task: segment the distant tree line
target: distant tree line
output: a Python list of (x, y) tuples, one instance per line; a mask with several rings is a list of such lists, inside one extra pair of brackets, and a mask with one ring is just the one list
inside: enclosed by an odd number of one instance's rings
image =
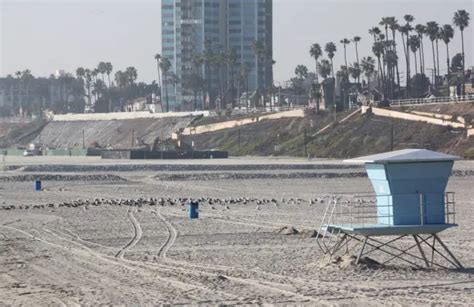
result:
[[(344, 64), (336, 72), (333, 61), (338, 48), (334, 42), (329, 42), (323, 47), (317, 42), (310, 47), (309, 54), (315, 61), (315, 71), (312, 77), (319, 83), (318, 77), (323, 77), (322, 86), (318, 90), (305, 93), (310, 95), (317, 100), (319, 110), (319, 101), (321, 97), (321, 88), (333, 88), (323, 92), (331, 96), (323, 98), (332, 105), (336, 103), (335, 90), (335, 77), (339, 75), (341, 90), (340, 104), (347, 105), (349, 93), (360, 92), (365, 88), (371, 89), (378, 94), (379, 99), (393, 99), (422, 97), (430, 93), (436, 95), (448, 95), (447, 88), (442, 88), (442, 76), (439, 55), (440, 43), (444, 44), (446, 49), (446, 72), (447, 84), (460, 86), (460, 96), (465, 94), (466, 69), (465, 64), (464, 31), (469, 25), (470, 17), (468, 12), (464, 10), (459, 10), (454, 13), (453, 24), (440, 25), (434, 21), (423, 24), (414, 25), (415, 18), (408, 14), (403, 17), (403, 21), (399, 22), (395, 17), (383, 17), (378, 25), (367, 30), (372, 39), (372, 55), (363, 56), (360, 60), (358, 48), (362, 38), (356, 35), (352, 39), (344, 38), (340, 40), (343, 50)], [(295, 70), (295, 77), (290, 81), (295, 92), (301, 93), (300, 86), (304, 80), (310, 76), (308, 68), (302, 65), (298, 65)], [(451, 60), (450, 56), (450, 44), (456, 32), (454, 27), (458, 28), (461, 36), (462, 48)], [(431, 74), (428, 71), (425, 61), (425, 52), (431, 52), (433, 60)], [(405, 76), (405, 88), (401, 87), (400, 61), (404, 61), (406, 69)], [(354, 45), (355, 59), (353, 63), (348, 63), (347, 52), (350, 44)], [(431, 42), (431, 50), (425, 50), (425, 38)], [(399, 54), (397, 47), (398, 43), (402, 45), (403, 54)], [(365, 81), (361, 85), (361, 78), (365, 77)], [(428, 77), (432, 75), (432, 83)], [(323, 58), (325, 52), (327, 58)]]
[[(153, 56), (157, 63), (158, 81), (163, 84), (164, 93), (162, 99), (164, 103), (166, 111), (170, 110), (169, 103), (169, 94), (167, 90), (170, 86), (175, 89), (177, 84), (181, 84), (184, 91), (194, 97), (192, 103), (192, 109), (225, 109), (228, 101), (234, 107), (236, 106), (238, 99), (242, 93), (249, 91), (249, 78), (251, 71), (250, 63), (241, 63), (235, 50), (231, 48), (226, 50), (219, 46), (212, 45), (212, 41), (206, 41), (204, 45), (204, 51), (201, 53), (196, 53), (192, 55), (192, 69), (183, 73), (181, 81), (172, 70), (172, 65), (169, 59), (165, 58), (160, 53)], [(271, 57), (265, 42), (261, 40), (253, 41), (252, 50), (257, 62), (263, 64), (267, 67), (276, 63)], [(256, 107), (265, 105), (264, 97), (267, 96), (269, 89), (262, 78), (263, 73), (256, 73), (259, 77), (255, 105)], [(209, 104), (202, 105), (198, 105), (198, 101), (207, 102)], [(266, 70), (264, 67), (263, 71), (265, 74)]]
[(113, 71), (113, 65), (109, 62), (100, 62), (97, 67), (92, 69), (80, 67), (76, 69), (75, 76), (69, 73), (62, 74), (57, 76), (51, 74), (49, 78), (34, 77), (30, 70), (18, 71), (13, 75), (9, 75), (5, 78), (0, 78), (0, 116), (41, 116), (44, 110), (49, 110), (56, 114), (69, 113), (83, 113), (88, 110), (98, 112), (111, 112), (115, 110), (125, 110), (127, 103), (134, 99), (142, 97), (148, 97), (154, 94), (159, 96), (161, 90), (156, 82), (149, 84), (142, 82), (136, 82), (138, 74), (136, 68), (130, 66), (123, 71)]

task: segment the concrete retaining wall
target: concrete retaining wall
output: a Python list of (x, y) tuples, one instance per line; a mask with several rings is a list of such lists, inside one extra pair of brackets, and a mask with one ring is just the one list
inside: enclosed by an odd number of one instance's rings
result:
[(53, 115), (52, 120), (55, 121), (105, 121), (118, 120), (137, 119), (146, 118), (157, 119), (179, 117), (183, 117), (204, 116), (206, 117), (210, 115), (210, 111), (199, 111), (197, 112), (177, 112), (161, 113), (139, 112), (128, 112), (106, 113), (99, 113), (77, 114), (71, 114)]
[[(86, 149), (78, 148), (73, 148), (69, 149), (52, 149), (44, 150), (43, 153), (44, 156), (100, 156), (102, 150), (90, 148)], [(9, 148), (7, 149), (0, 149), (0, 155), (4, 155), (6, 151), (6, 156), (23, 156), (24, 149)]]
[(148, 160), (146, 159), (155, 160), (162, 159), (166, 160), (187, 159), (224, 159), (228, 158), (228, 152), (224, 151), (158, 151), (150, 151), (128, 150), (115, 150), (113, 151), (103, 151), (101, 155), (102, 159), (119, 159), (142, 160)]
[[(426, 112), (416, 111), (410, 111), (411, 113), (424, 116), (437, 118), (442, 119), (449, 121), (452, 121), (453, 117), (453, 115), (443, 114)], [(457, 116), (455, 120), (463, 124), (466, 124), (466, 120), (461, 116)]]
[[(436, 125), (445, 126), (450, 126), (454, 128), (466, 128), (464, 124), (450, 121), (438, 118), (434, 118), (413, 114), (396, 111), (386, 109), (371, 107), (371, 111), (374, 115), (386, 117), (395, 118), (406, 120), (414, 121), (423, 122)], [(366, 113), (370, 109), (367, 107), (362, 107), (362, 114)]]
[[(229, 121), (218, 123), (194, 127), (189, 127), (183, 130), (182, 135), (192, 135), (212, 132), (227, 129), (233, 128), (256, 123), (262, 120), (269, 120), (285, 118), (293, 118), (304, 117), (304, 109), (298, 109), (296, 110), (276, 113), (249, 118)], [(177, 134), (173, 134), (173, 138), (177, 138)]]
[(474, 128), (469, 128), (471, 129), (467, 129), (467, 137), (469, 137), (474, 136)]

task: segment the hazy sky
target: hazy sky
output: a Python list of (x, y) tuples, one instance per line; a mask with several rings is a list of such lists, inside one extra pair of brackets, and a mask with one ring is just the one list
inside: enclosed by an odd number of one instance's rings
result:
[[(161, 31), (160, 10), (161, 0), (0, 0), (0, 76), (11, 74), (18, 70), (30, 69), (35, 76), (48, 76), (58, 68), (74, 73), (77, 67), (95, 67), (99, 61), (111, 61), (116, 71), (131, 66), (138, 68), (139, 80), (150, 81), (156, 79), (156, 68), (153, 55), (161, 50), (160, 35)], [(372, 39), (368, 33), (368, 29), (378, 24), (382, 16), (396, 16), (400, 22), (407, 12), (415, 17), (415, 23), (425, 23), (433, 20), (441, 24), (452, 23), (453, 12), (459, 9), (465, 9), (471, 14), (471, 25), (464, 33), (467, 66), (474, 66), (474, 20), (474, 0), (274, 0), (274, 40), (275, 80), (284, 81), (293, 76), (296, 65), (301, 64), (307, 65), (310, 70), (314, 70), (315, 63), (309, 56), (308, 50), (311, 44), (317, 42), (323, 46), (330, 41), (337, 43), (338, 51), (335, 58), (335, 64), (338, 68), (343, 62), (343, 49), (340, 40), (358, 35), (362, 37), (359, 50), (360, 57), (371, 54)], [(450, 46), (451, 57), (461, 50), (460, 32), (456, 31), (454, 40)], [(425, 39), (426, 68), (433, 67), (429, 40)], [(440, 64), (442, 72), (446, 71), (445, 44), (440, 42)], [(355, 61), (354, 48), (352, 44), (348, 48), (348, 61)], [(403, 53), (400, 40), (399, 53)], [(406, 70), (403, 64), (400, 71)]]

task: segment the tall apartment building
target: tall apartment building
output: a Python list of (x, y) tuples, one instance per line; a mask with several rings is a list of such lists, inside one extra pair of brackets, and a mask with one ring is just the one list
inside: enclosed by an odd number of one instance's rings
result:
[[(176, 109), (180, 105), (193, 102), (196, 98), (196, 90), (191, 88), (192, 76), (200, 75), (207, 81), (203, 87), (202, 94), (197, 97), (198, 106), (202, 106), (206, 96), (206, 101), (212, 105), (222, 91), (223, 84), (232, 82), (236, 88), (236, 79), (245, 65), (245, 69), (248, 73), (243, 89), (253, 92), (259, 88), (268, 88), (273, 84), (272, 62), (272, 0), (162, 0), (162, 56), (170, 60), (173, 65), (168, 75), (167, 90), (171, 109)], [(216, 56), (223, 53), (228, 54), (232, 49), (236, 57), (235, 65), (231, 66), (225, 63), (218, 67), (214, 64), (195, 62), (198, 57), (209, 52)], [(258, 57), (254, 52), (252, 46), (257, 41), (261, 41), (266, 50), (265, 57)], [(168, 78), (173, 74), (178, 78)]]

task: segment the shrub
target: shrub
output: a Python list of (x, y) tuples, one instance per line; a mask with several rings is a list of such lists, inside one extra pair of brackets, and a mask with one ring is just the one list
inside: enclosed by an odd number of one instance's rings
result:
[(472, 147), (468, 149), (464, 152), (464, 159), (469, 160), (474, 160), (474, 147)]

